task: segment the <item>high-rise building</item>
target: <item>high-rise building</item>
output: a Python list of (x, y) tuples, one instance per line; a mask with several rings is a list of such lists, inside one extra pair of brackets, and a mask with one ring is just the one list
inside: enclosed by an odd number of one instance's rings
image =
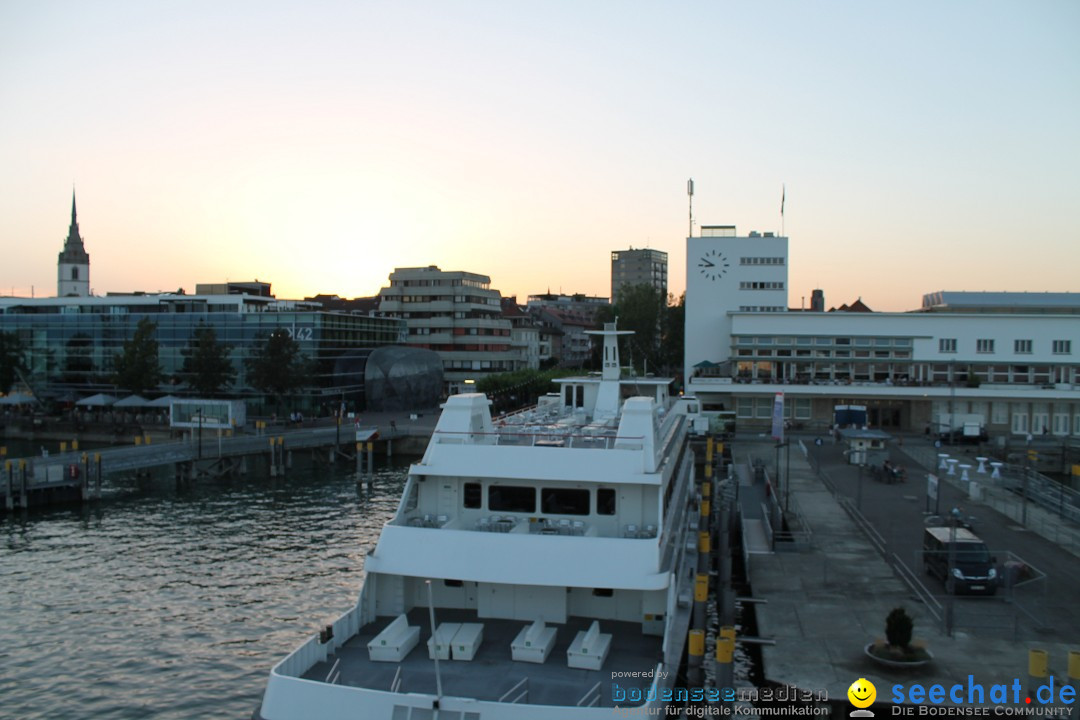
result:
[(407, 344), (436, 351), (442, 359), (445, 379), (450, 393), (470, 391), (476, 381), (489, 374), (513, 371), (524, 367), (525, 361), (521, 351), (512, 344), (512, 322), (502, 316), (501, 295), (498, 290), (491, 289), (489, 276), (461, 271), (443, 271), (434, 266), (396, 269), (389, 276), (390, 285), (381, 289), (379, 311), (383, 316), (403, 318), (408, 326)]
[(58, 280), (57, 293), (58, 297), (86, 297), (90, 296), (89, 275), (89, 269), (90, 259), (80, 235), (77, 221), (75, 195), (73, 190), (71, 217), (71, 222), (68, 236), (65, 241), (64, 247), (58, 258)]
[(618, 302), (618, 293), (621, 288), (632, 285), (647, 284), (657, 289), (666, 301), (668, 289), (668, 256), (666, 252), (652, 249), (631, 249), (622, 251), (612, 251), (611, 256), (611, 298), (613, 304)]

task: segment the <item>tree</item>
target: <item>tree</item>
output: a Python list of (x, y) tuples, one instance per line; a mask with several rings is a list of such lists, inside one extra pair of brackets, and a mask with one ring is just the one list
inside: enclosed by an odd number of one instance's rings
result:
[(158, 357), (159, 346), (156, 337), (156, 323), (145, 317), (139, 321), (132, 339), (124, 343), (122, 352), (114, 355), (114, 382), (121, 388), (135, 394), (141, 394), (149, 390), (155, 390), (162, 379), (162, 372)]
[(300, 346), (285, 329), (276, 329), (269, 335), (264, 345), (253, 355), (245, 361), (249, 384), (262, 393), (274, 396), (279, 403), (282, 396), (287, 395), (304, 386), (308, 378), (308, 363), (301, 353)]
[(635, 334), (629, 338), (630, 353), (621, 357), (624, 363), (631, 362), (637, 369), (644, 371), (647, 364), (659, 371), (662, 365), (661, 345), (666, 299), (660, 291), (651, 285), (643, 283), (624, 287), (619, 290), (618, 301), (613, 309), (618, 321), (618, 330), (632, 330)]
[(15, 332), (0, 332), (0, 392), (5, 393), (9, 392), (20, 373), (27, 371), (28, 365), (26, 358), (26, 347), (22, 341)]
[(235, 381), (236, 372), (230, 358), (231, 346), (219, 342), (214, 328), (200, 322), (186, 348), (182, 352), (184, 360), (181, 372), (190, 387), (197, 391), (200, 395), (213, 396), (221, 392)]

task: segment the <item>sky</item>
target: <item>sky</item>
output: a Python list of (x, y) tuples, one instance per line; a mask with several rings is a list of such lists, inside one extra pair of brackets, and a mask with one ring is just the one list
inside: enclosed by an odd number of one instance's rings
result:
[(650, 247), (669, 252), (671, 292), (684, 291), (689, 177), (695, 180), (694, 223), (734, 224), (740, 233), (783, 230), (790, 237), (789, 304), (796, 308), (822, 287), (828, 307), (860, 298), (874, 310), (899, 311), (917, 308), (923, 293), (939, 290), (1080, 291), (1080, 232), (1075, 218), (1080, 175), (1080, 7), (1076, 0), (853, 2), (787, 0), (651, 2), (617, 1), (263, 2), (4, 0), (0, 10), (0, 294), (55, 296), (57, 256), (67, 235), (73, 185), (95, 292), (194, 290), (195, 283), (262, 280), (282, 299), (326, 293), (352, 297), (377, 294), (395, 267), (428, 266), (482, 273), (506, 296), (556, 292), (609, 295), (611, 250)]

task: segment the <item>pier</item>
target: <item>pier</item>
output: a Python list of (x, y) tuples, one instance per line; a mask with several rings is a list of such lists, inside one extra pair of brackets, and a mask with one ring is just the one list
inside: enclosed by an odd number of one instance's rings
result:
[(43, 455), (0, 460), (0, 507), (9, 510), (57, 503), (88, 501), (100, 497), (103, 478), (114, 473), (145, 473), (153, 469), (171, 466), (178, 481), (203, 477), (245, 475), (258, 467), (271, 477), (283, 475), (292, 467), (294, 453), (303, 453), (322, 463), (354, 462), (360, 478), (372, 475), (375, 456), (419, 455), (426, 445), (437, 419), (437, 411), (431, 413), (365, 413), (365, 424), (337, 423), (306, 427), (269, 427), (262, 421), (255, 422), (253, 431), (241, 434), (217, 430), (192, 431), (179, 440), (156, 441), (149, 435), (135, 436), (136, 444), (81, 452), (76, 441), (71, 443), (73, 450)]

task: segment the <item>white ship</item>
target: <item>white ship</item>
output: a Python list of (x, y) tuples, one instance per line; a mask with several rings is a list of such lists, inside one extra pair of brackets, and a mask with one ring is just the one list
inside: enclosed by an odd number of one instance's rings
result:
[(478, 393), (449, 398), (422, 460), (411, 467), (400, 505), (365, 560), (363, 584), (357, 605), (274, 667), (257, 716), (263, 720), (354, 719), (419, 720), (542, 720), (611, 717), (613, 705), (662, 707), (673, 686), (686, 643), (697, 555), (697, 503), (688, 437), (697, 401), (669, 397), (670, 379), (621, 379), (616, 335), (628, 334), (609, 325), (604, 332), (604, 369), (600, 376), (560, 379), (561, 392), (530, 410), (492, 421), (487, 398)]

